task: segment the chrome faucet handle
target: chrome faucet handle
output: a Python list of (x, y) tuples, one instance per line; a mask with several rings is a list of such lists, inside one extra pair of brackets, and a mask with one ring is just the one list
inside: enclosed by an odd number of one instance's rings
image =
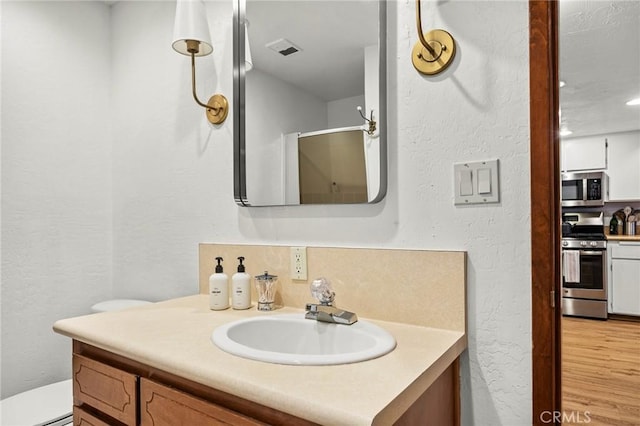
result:
[(331, 306), (335, 298), (335, 293), (332, 288), (331, 283), (326, 278), (323, 277), (313, 280), (310, 286), (311, 295), (319, 301), (322, 305), (326, 305)]
[(306, 304), (306, 311), (305, 318), (325, 322), (331, 323), (351, 325), (358, 321), (357, 314), (337, 308), (333, 304), (335, 297), (335, 293), (332, 288), (330, 282), (324, 277), (313, 280), (310, 286), (312, 296), (318, 300), (321, 304)]

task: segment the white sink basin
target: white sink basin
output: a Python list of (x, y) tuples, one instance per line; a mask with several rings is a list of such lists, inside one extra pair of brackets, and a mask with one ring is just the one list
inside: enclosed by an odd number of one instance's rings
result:
[(272, 363), (298, 365), (332, 365), (359, 362), (379, 357), (392, 351), (397, 343), (392, 335), (378, 326), (361, 320), (352, 325), (344, 325), (321, 322), (304, 318), (304, 313), (294, 314), (267, 315), (240, 320), (216, 328), (211, 337), (214, 344), (223, 350), (237, 356)]

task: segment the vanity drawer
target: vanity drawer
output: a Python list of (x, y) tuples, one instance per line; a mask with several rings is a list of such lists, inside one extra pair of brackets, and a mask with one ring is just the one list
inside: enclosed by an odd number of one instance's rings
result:
[(157, 383), (141, 377), (140, 384), (140, 405), (141, 425), (167, 426), (184, 425), (206, 425), (227, 424), (236, 426), (255, 425), (265, 425), (265, 424), (215, 404), (190, 395), (183, 392)]
[(103, 413), (127, 425), (136, 425), (137, 385), (138, 377), (134, 375), (98, 362), (80, 355), (73, 355), (73, 379), (74, 405), (81, 407), (86, 404)]
[(73, 426), (112, 426), (107, 423), (84, 410), (74, 405), (73, 412)]

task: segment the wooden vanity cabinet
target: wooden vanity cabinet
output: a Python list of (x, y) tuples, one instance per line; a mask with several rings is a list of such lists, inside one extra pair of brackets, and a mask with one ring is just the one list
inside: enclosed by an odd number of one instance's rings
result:
[(315, 424), (305, 420), (206, 386), (78, 341), (73, 340), (73, 351), (74, 425), (91, 426), (127, 426), (150, 425), (159, 426), (231, 424), (235, 426), (254, 425), (281, 425), (306, 426)]
[[(73, 340), (73, 353), (74, 426), (175, 426), (179, 425), (204, 426), (223, 424), (238, 426), (271, 425), (304, 426), (316, 424), (308, 421), (209, 387), (89, 345)], [(443, 426), (447, 425), (456, 426), (460, 424), (459, 413), (459, 362), (457, 358), (395, 423), (396, 426), (429, 425)]]
[[(263, 425), (265, 424), (240, 415), (222, 407), (153, 381), (109, 366), (80, 355), (73, 356), (74, 377), (74, 421), (76, 425), (108, 426), (115, 423), (127, 425), (198, 425), (231, 424), (239, 426), (248, 426)], [(95, 415), (86, 410), (94, 411)]]

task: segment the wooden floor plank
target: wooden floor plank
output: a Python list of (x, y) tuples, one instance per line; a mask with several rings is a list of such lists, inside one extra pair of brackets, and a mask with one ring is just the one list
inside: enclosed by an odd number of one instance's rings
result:
[(640, 426), (640, 322), (613, 320), (602, 321), (569, 317), (562, 317), (562, 363), (563, 425), (583, 425)]

